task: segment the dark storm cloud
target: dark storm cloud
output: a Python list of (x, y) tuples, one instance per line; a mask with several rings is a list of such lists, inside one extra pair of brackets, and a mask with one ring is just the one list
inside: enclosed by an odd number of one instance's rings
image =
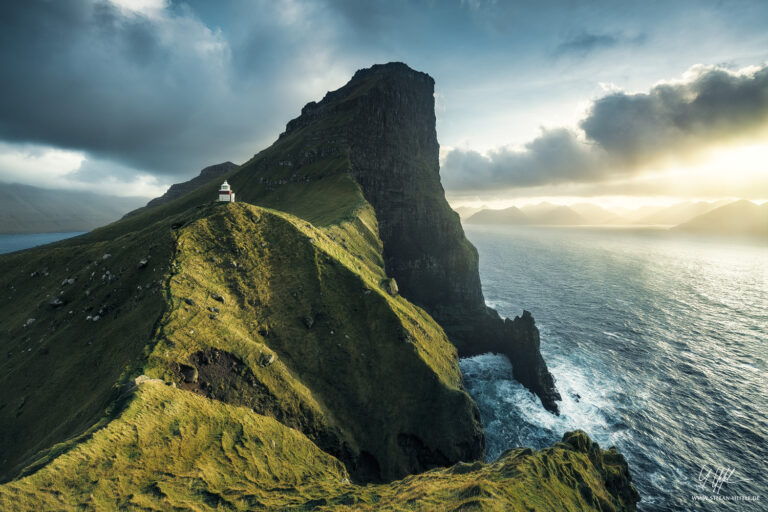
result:
[(485, 156), (473, 151), (452, 150), (444, 157), (442, 173), (446, 188), (456, 190), (490, 190), (502, 187), (523, 187), (567, 183), (593, 183), (637, 172), (645, 164), (670, 155), (685, 156), (731, 139), (753, 136), (768, 128), (768, 65), (752, 73), (738, 75), (719, 68), (701, 70), (691, 81), (657, 85), (644, 94), (613, 93), (594, 101), (585, 117), (579, 124), (584, 136), (566, 129), (546, 130), (519, 152), (501, 148)]
[(762, 128), (768, 120), (768, 67), (764, 67), (751, 76), (739, 76), (722, 69), (712, 69), (704, 72), (694, 80), (687, 83), (657, 85), (647, 94), (614, 93), (594, 102), (587, 116), (580, 124), (588, 140), (593, 141), (619, 160), (628, 164), (641, 163), (650, 156), (673, 151), (690, 150), (722, 139), (741, 136)]
[[(0, 142), (11, 160), (25, 160), (15, 168), (0, 167), (0, 180), (18, 176), (35, 160), (18, 156), (34, 146), (72, 150), (87, 160), (71, 179), (98, 179), (99, 174), (118, 183), (158, 176), (160, 186), (187, 176), (208, 164), (227, 160), (242, 161), (270, 143), (302, 105), (343, 84), (356, 69), (397, 59), (435, 76), (445, 109), (439, 128), (444, 143), (451, 144), (466, 137), (461, 128), (489, 112), (514, 108), (505, 95), (530, 105), (590, 94), (587, 86), (579, 90), (567, 85), (613, 79), (613, 75), (596, 77), (594, 69), (610, 69), (597, 59), (581, 59), (581, 53), (622, 47), (637, 41), (631, 34), (650, 34), (641, 51), (650, 51), (663, 28), (688, 26), (692, 7), (722, 25), (738, 26), (738, 47), (746, 34), (763, 34), (766, 6), (755, 4), (748, 9), (738, 2), (682, 0), (661, 12), (654, 3), (637, 2), (628, 7), (609, 0), (589, 2), (500, 2), (493, 0), (278, 0), (229, 0), (221, 3), (204, 0), (155, 0), (156, 9), (132, 11), (127, 0), (22, 0), (0, 2)], [(508, 161), (516, 170), (510, 175), (526, 182), (567, 179), (570, 171), (563, 161), (578, 162), (579, 174), (596, 180), (605, 169), (593, 161), (602, 159), (570, 133), (554, 130), (531, 143), (522, 156), (500, 149), (487, 173), (492, 179), (503, 183)], [(590, 128), (596, 140), (585, 139), (599, 150), (598, 138), (610, 147), (610, 127), (596, 125)], [(461, 156), (452, 155), (455, 169), (463, 161), (480, 155)], [(531, 178), (530, 168), (555, 168)], [(733, 42), (717, 60), (732, 57)], [(472, 184), (459, 168), (456, 181)], [(564, 53), (554, 58), (552, 50), (560, 44)]]
[(518, 186), (522, 187), (567, 181), (575, 174), (592, 179), (598, 178), (602, 171), (599, 159), (595, 153), (585, 148), (577, 139), (572, 131), (564, 129), (544, 130), (540, 136), (527, 144), (523, 151), (514, 151), (504, 148), (495, 151), (486, 156), (474, 151), (452, 150), (444, 158), (442, 176), (447, 188), (472, 190), (477, 189), (491, 189), (501, 186)]
[[(104, 174), (121, 172), (120, 180), (145, 173), (157, 174), (165, 182), (190, 174), (213, 162), (246, 158), (268, 144), (307, 101), (319, 98), (328, 89), (341, 86), (356, 68), (405, 56), (396, 51), (387, 57), (359, 57), (363, 51), (378, 54), (383, 41), (422, 38), (432, 7), (428, 1), (409, 13), (410, 2), (374, 2), (365, 6), (358, 2), (232, 0), (221, 6), (202, 1), (166, 2), (153, 11), (132, 11), (107, 0), (27, 0), (0, 3), (0, 65), (5, 76), (0, 82), (0, 141), (21, 144), (36, 144), (85, 152), (89, 161), (114, 161), (116, 165), (104, 167)], [(93, 176), (97, 171), (92, 165), (71, 177)]]
[[(243, 144), (250, 140), (253, 152), (257, 151), (256, 140), (278, 130), (279, 126), (258, 120), (273, 117), (274, 109), (289, 93), (276, 90), (277, 84), (264, 85), (262, 76), (286, 62), (270, 62), (254, 49), (244, 48), (237, 58), (250, 70), (261, 70), (244, 78), (233, 70), (231, 47), (218, 31), (209, 28), (184, 6), (171, 6), (154, 13), (129, 12), (106, 1), (69, 0), (65, 1), (28, 0), (0, 3), (0, 63), (5, 77), (0, 82), (0, 139), (13, 142), (31, 142), (78, 150), (122, 162), (126, 173), (133, 168), (160, 174), (187, 174), (213, 161), (231, 159), (233, 153), (243, 153)], [(271, 95), (271, 101), (259, 101), (259, 94)], [(265, 43), (268, 47), (269, 33), (264, 30)]]

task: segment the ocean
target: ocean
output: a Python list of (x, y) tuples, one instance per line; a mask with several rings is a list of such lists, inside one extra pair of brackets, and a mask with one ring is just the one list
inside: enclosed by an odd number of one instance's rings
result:
[(36, 233), (14, 234), (0, 234), (0, 254), (12, 252), (28, 248), (43, 245), (82, 234), (85, 232), (61, 232), (57, 233)]
[(542, 352), (563, 397), (559, 418), (545, 411), (537, 398), (511, 378), (511, 367), (504, 357), (488, 354), (461, 360), (467, 388), (478, 404), (486, 431), (488, 460), (496, 458), (506, 449), (519, 446), (542, 448), (559, 441), (566, 430), (583, 429), (604, 448), (616, 446), (628, 460), (634, 482), (642, 497), (640, 511), (712, 510), (768, 511), (768, 243), (689, 237), (658, 230), (468, 226), (465, 231), (480, 253), (480, 273), (487, 305), (512, 318), (527, 308), (533, 315), (541, 332)]

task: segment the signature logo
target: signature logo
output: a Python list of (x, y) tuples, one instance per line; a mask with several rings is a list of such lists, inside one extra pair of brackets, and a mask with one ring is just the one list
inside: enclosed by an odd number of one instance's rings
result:
[(745, 479), (738, 479), (732, 478), (735, 472), (735, 468), (723, 467), (711, 467), (705, 464), (701, 469), (698, 478), (698, 482), (701, 487), (710, 488), (714, 494), (718, 494), (725, 483), (733, 482), (731, 483), (749, 481)]

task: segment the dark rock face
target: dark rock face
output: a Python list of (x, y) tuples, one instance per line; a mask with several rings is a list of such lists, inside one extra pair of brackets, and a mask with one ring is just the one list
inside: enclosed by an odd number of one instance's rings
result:
[(515, 320), (503, 319), (493, 310), (485, 306), (479, 276), (477, 251), (465, 237), (459, 218), (446, 201), (439, 174), (439, 146), (436, 135), (434, 105), (434, 81), (429, 75), (415, 71), (401, 63), (389, 63), (358, 71), (350, 82), (339, 90), (328, 93), (322, 102), (305, 105), (301, 116), (287, 124), (286, 134), (327, 116), (344, 116), (350, 120), (345, 131), (335, 135), (336, 143), (347, 142), (350, 151), (351, 173), (376, 211), (387, 273), (397, 281), (400, 294), (425, 309), (442, 325), (462, 357), (493, 351), (507, 355), (513, 365), (515, 378), (539, 396), (547, 409), (556, 413), (559, 394), (539, 350), (539, 334), (531, 315), (526, 312)]
[(126, 214), (124, 218), (133, 216), (146, 210), (169, 202), (191, 192), (214, 179), (223, 175), (235, 169), (239, 166), (231, 162), (225, 162), (203, 168), (199, 175), (185, 182), (173, 184), (162, 196), (153, 199), (148, 202), (146, 206), (132, 211)]

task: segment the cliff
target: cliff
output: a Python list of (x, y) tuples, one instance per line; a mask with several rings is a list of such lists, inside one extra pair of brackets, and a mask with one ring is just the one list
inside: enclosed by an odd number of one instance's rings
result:
[[(390, 63), (358, 71), (347, 85), (326, 95), (320, 103), (308, 103), (302, 110), (302, 115), (288, 123), (283, 139), (297, 132), (307, 131), (329, 119), (345, 119), (344, 123), (333, 130), (333, 145), (323, 148), (325, 152), (348, 152), (351, 174), (376, 212), (387, 274), (395, 278), (401, 294), (430, 313), (443, 327), (463, 357), (493, 351), (507, 355), (512, 363), (516, 379), (537, 395), (548, 410), (558, 412), (556, 401), (561, 399), (540, 352), (538, 331), (530, 315), (508, 322), (485, 305), (479, 278), (477, 251), (465, 237), (458, 216), (447, 203), (439, 174), (439, 147), (436, 135), (434, 105), (434, 81), (429, 75), (415, 71), (401, 63)], [(299, 150), (296, 158), (301, 164), (320, 155)]]
[[(359, 73), (347, 86), (308, 106), (276, 142), (243, 165), (178, 197), (77, 238), (0, 257), (0, 344), (6, 357), (0, 379), (0, 452), (3, 458), (0, 502), (23, 510), (82, 506), (94, 508), (192, 508), (206, 510), (343, 508), (433, 509), (440, 504), (544, 510), (633, 510), (635, 501), (625, 462), (613, 451), (604, 453), (586, 441), (541, 452), (515, 451), (492, 464), (484, 465), (484, 439), (477, 408), (462, 386), (458, 355), (491, 350), (508, 354), (521, 381), (555, 388), (538, 351), (539, 336), (530, 314), (505, 321), (481, 302), (476, 253), (444, 199), (438, 177), (430, 78), (397, 63)], [(237, 193), (238, 203), (214, 202), (221, 178), (226, 178)], [(414, 114), (415, 131), (393, 136)], [(425, 195), (422, 199), (396, 181), (402, 179)], [(414, 201), (388, 204), (403, 195)], [(448, 243), (428, 231), (442, 231)]]

